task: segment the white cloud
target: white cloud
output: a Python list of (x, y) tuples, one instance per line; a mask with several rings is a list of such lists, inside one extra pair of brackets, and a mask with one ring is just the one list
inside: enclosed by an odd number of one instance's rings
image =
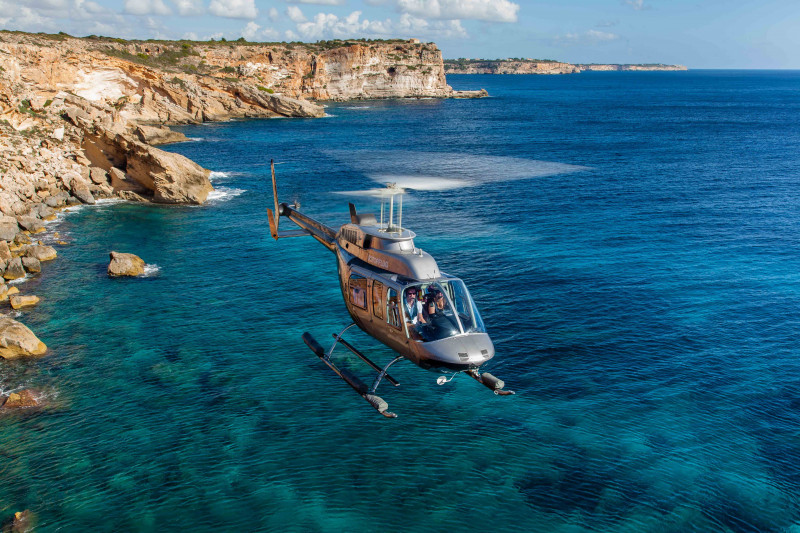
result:
[(520, 6), (508, 0), (396, 0), (397, 6), (400, 12), (427, 18), (451, 20), (462, 20), (466, 19), (496, 22), (517, 22), (517, 16)]
[(355, 11), (344, 17), (339, 17), (334, 14), (319, 13), (310, 21), (299, 22), (296, 26), (300, 36), (308, 40), (317, 40), (335, 38), (374, 37), (451, 37), (461, 38), (467, 37), (467, 33), (458, 20), (438, 21), (429, 21), (406, 14), (401, 15), (399, 21), (361, 19), (361, 11)]
[(623, 0), (623, 4), (631, 6), (633, 9), (638, 10), (648, 9), (650, 7), (644, 4), (644, 0)]
[(211, 0), (208, 11), (213, 15), (228, 18), (234, 18), (255, 19), (258, 15), (258, 11), (253, 0)]
[(135, 15), (148, 15), (152, 14), (161, 15), (167, 15), (171, 14), (171, 10), (164, 4), (163, 0), (125, 0), (124, 11), (127, 13)]
[(408, 14), (402, 14), (398, 23), (395, 26), (396, 31), (405, 36), (409, 37), (413, 36), (426, 37), (467, 38), (468, 34), (461, 24), (461, 21), (457, 20), (440, 21), (430, 22), (424, 19), (414, 17)]
[(196, 41), (198, 40), (198, 35), (194, 32), (187, 32), (182, 35), (181, 39), (185, 40)]
[(185, 16), (199, 15), (203, 14), (205, 10), (202, 0), (172, 0), (173, 3), (177, 8), (180, 15)]
[(34, 32), (48, 31), (53, 32), (64, 31), (78, 35), (96, 34), (105, 35), (125, 35), (126, 26), (122, 16), (90, 0), (30, 0), (24, 7), (11, 0), (0, 0), (0, 13), (5, 16), (0, 16), (0, 26), (11, 29)]
[(278, 10), (273, 7), (269, 9), (268, 16), (271, 21), (274, 22), (278, 20), (280, 16)]
[(595, 30), (589, 30), (582, 33), (568, 33), (555, 39), (557, 43), (566, 44), (572, 44), (593, 45), (611, 42), (619, 39), (619, 35), (612, 33)]
[(277, 31), (271, 28), (263, 28), (255, 22), (251, 21), (242, 29), (241, 34), (247, 41), (255, 42), (264, 41), (275, 41), (279, 39), (280, 35)]
[(341, 5), (345, 4), (346, 0), (286, 0), (287, 2), (292, 3), (310, 4), (323, 5), (333, 6), (334, 5)]
[(308, 20), (302, 12), (300, 8), (296, 6), (288, 6), (286, 12), (287, 15), (292, 22), (299, 23), (305, 22)]
[(298, 35), (294, 32), (292, 30), (288, 30), (284, 33), (285, 37), (285, 41), (294, 41), (298, 40)]

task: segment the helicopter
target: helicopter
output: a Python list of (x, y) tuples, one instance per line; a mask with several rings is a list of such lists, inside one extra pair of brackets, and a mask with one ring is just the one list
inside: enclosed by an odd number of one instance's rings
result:
[[(439, 372), (438, 385), (447, 383), (460, 373), (466, 374), (499, 395), (513, 395), (514, 391), (504, 390), (505, 383), (488, 372), (480, 373), (480, 367), (495, 356), (495, 349), (475, 304), (462, 280), (441, 271), (433, 257), (414, 245), (415, 233), (402, 227), (402, 197), (405, 190), (392, 183), (371, 193), (381, 198), (380, 221), (371, 213), (359, 214), (353, 204), (349, 202), (350, 222), (336, 230), (300, 212), (299, 204), (279, 203), (274, 163), (271, 159), (271, 167), (274, 209), (267, 209), (270, 234), (275, 239), (310, 236), (337, 255), (339, 281), (344, 302), (353, 322), (338, 333), (333, 333), (334, 343), (327, 352), (308, 331), (302, 335), (303, 341), (326, 365), (385, 417), (396, 418), (396, 414), (388, 410), (388, 403), (375, 393), (384, 378), (394, 386), (400, 385), (388, 372), (390, 366), (407, 359), (423, 369)], [(357, 327), (398, 354), (381, 368), (342, 336), (352, 327)], [(349, 369), (336, 365), (332, 356), (337, 345), (342, 345), (377, 373), (370, 387)], [(297, 225), (298, 229), (280, 230), (279, 223), (282, 216)]]

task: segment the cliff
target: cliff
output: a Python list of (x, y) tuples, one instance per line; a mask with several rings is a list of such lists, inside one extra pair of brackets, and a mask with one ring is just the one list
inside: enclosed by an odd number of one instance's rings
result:
[(522, 60), (514, 59), (492, 60), (472, 60), (461, 59), (457, 60), (444, 60), (445, 74), (565, 74), (577, 73), (581, 70), (575, 65), (549, 60)]
[(153, 125), (195, 123), (242, 117), (323, 117), (324, 107), (310, 100), (343, 100), (364, 98), (443, 97), (476, 97), (485, 93), (454, 91), (447, 85), (440, 50), (432, 43), (424, 44), (414, 40), (250, 44), (242, 42), (197, 42), (127, 41), (102, 37), (74, 38), (67, 36), (0, 31), (0, 152), (6, 157), (0, 158), (0, 213), (16, 217), (38, 213), (40, 203), (60, 207), (71, 199), (91, 203), (98, 197), (118, 196), (133, 200), (172, 203), (203, 203), (209, 191), (208, 171), (177, 155), (162, 152), (153, 145), (182, 139), (181, 135)]
[(583, 71), (685, 71), (689, 69), (685, 66), (679, 65), (653, 64), (578, 64), (577, 66)]
[(678, 65), (652, 64), (573, 64), (547, 60), (527, 60), (516, 59), (486, 60), (460, 59), (456, 60), (444, 60), (445, 74), (564, 74), (579, 73), (583, 71), (675, 71), (688, 70), (686, 66)]

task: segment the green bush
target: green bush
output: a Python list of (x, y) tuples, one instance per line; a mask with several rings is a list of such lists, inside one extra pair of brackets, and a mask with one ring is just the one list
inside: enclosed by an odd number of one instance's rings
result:
[(275, 91), (273, 89), (264, 87), (265, 86), (258, 85), (257, 88), (260, 91), (266, 92), (270, 94), (274, 94)]

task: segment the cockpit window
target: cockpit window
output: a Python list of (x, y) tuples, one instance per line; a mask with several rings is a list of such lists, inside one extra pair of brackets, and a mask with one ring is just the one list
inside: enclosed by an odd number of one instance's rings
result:
[[(413, 338), (424, 341), (433, 341), (464, 333), (485, 333), (485, 327), (476, 307), (463, 282), (457, 279), (451, 279), (427, 284), (411, 285), (405, 290), (406, 300), (406, 305), (404, 309), (409, 329), (409, 335)], [(413, 309), (409, 295), (416, 288), (416, 298), (422, 305), (422, 314), (415, 320), (409, 320), (410, 313), (406, 310)]]

